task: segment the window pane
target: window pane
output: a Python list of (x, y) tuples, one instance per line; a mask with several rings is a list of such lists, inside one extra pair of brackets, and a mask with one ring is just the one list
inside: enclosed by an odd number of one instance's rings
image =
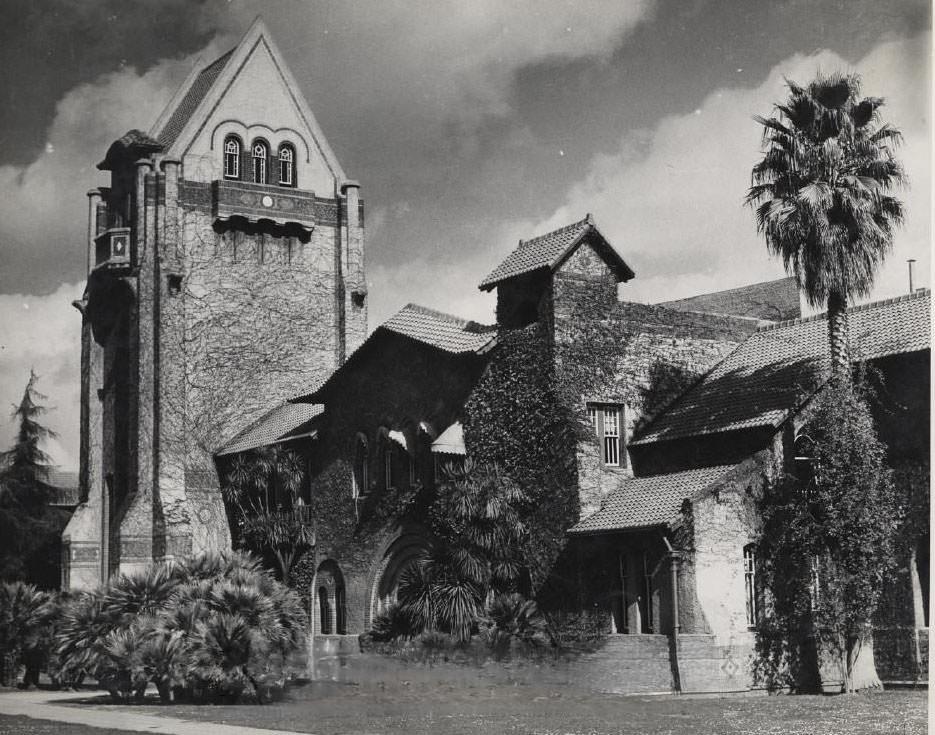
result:
[(619, 463), (618, 441), (617, 437), (607, 436), (605, 434), (604, 443), (604, 463), (610, 465), (618, 465)]
[(599, 412), (597, 408), (592, 406), (588, 406), (588, 417), (596, 434), (599, 430)]

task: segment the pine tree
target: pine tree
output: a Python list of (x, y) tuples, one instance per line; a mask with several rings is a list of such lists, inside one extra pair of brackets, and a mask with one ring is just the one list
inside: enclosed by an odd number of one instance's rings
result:
[(49, 482), (50, 458), (40, 445), (42, 440), (54, 437), (55, 433), (40, 422), (40, 418), (47, 410), (41, 403), (47, 398), (36, 390), (38, 376), (32, 370), (22, 398), (13, 412), (13, 418), (19, 425), (14, 445), (7, 451), (0, 453), (0, 540), (0, 579), (29, 581), (44, 587), (56, 587), (59, 577), (58, 562), (59, 537), (64, 523), (61, 514), (47, 505), (51, 489)]

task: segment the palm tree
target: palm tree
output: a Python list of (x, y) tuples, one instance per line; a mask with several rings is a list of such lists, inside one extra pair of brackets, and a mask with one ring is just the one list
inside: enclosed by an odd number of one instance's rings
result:
[(754, 117), (764, 130), (764, 157), (752, 170), (752, 183), (745, 202), (755, 207), (758, 232), (764, 233), (769, 251), (781, 257), (811, 306), (827, 306), (833, 376), (849, 376), (847, 305), (850, 298), (867, 296), (872, 288), (875, 272), (892, 246), (893, 230), (903, 222), (903, 206), (891, 193), (906, 182), (904, 171), (892, 152), (902, 139), (900, 131), (881, 121), (878, 112), (884, 101), (876, 97), (860, 98), (860, 79), (857, 75), (837, 73), (819, 76), (805, 88), (787, 80), (790, 95), (785, 104), (776, 105), (773, 118)]

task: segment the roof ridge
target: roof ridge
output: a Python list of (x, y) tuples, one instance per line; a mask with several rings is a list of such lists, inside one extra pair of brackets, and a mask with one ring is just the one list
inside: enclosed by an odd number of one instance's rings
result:
[(386, 324), (396, 317), (407, 311), (415, 311), (430, 316), (434, 316), (463, 327), (468, 325), (471, 321), (461, 317), (435, 309), (411, 302), (408, 303), (382, 324), (381, 326)]
[(557, 234), (566, 232), (584, 225), (589, 225), (594, 226), (593, 218), (589, 212), (583, 219), (571, 223), (554, 229), (542, 234), (533, 237), (526, 240), (520, 239), (519, 244), (520, 247), (530, 244), (534, 244), (535, 242)]
[[(898, 303), (910, 301), (924, 297), (931, 298), (931, 288), (920, 288), (911, 293), (889, 298), (848, 307), (847, 313), (852, 314)], [(758, 333), (813, 322), (827, 320), (827, 311), (811, 316), (777, 322), (759, 327), (756, 331)]]

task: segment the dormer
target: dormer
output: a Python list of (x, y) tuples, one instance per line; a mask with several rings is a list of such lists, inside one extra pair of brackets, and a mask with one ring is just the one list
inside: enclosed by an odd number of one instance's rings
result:
[(529, 240), (521, 240), (516, 249), (481, 282), (479, 288), (487, 292), (497, 288), (497, 323), (502, 328), (520, 328), (532, 323), (559, 306), (565, 295), (583, 290), (593, 306), (612, 306), (616, 301), (617, 284), (634, 278), (634, 273), (596, 227), (592, 217), (589, 213), (584, 219)]
[(237, 220), (300, 228), (308, 234), (315, 226), (315, 199), (336, 199), (346, 177), (285, 61), (261, 19), (257, 19), (235, 48), (207, 65), (198, 64), (155, 124), (150, 134), (163, 146), (166, 157), (182, 162), (182, 179), (211, 187), (211, 208), (217, 221), (237, 224)]

